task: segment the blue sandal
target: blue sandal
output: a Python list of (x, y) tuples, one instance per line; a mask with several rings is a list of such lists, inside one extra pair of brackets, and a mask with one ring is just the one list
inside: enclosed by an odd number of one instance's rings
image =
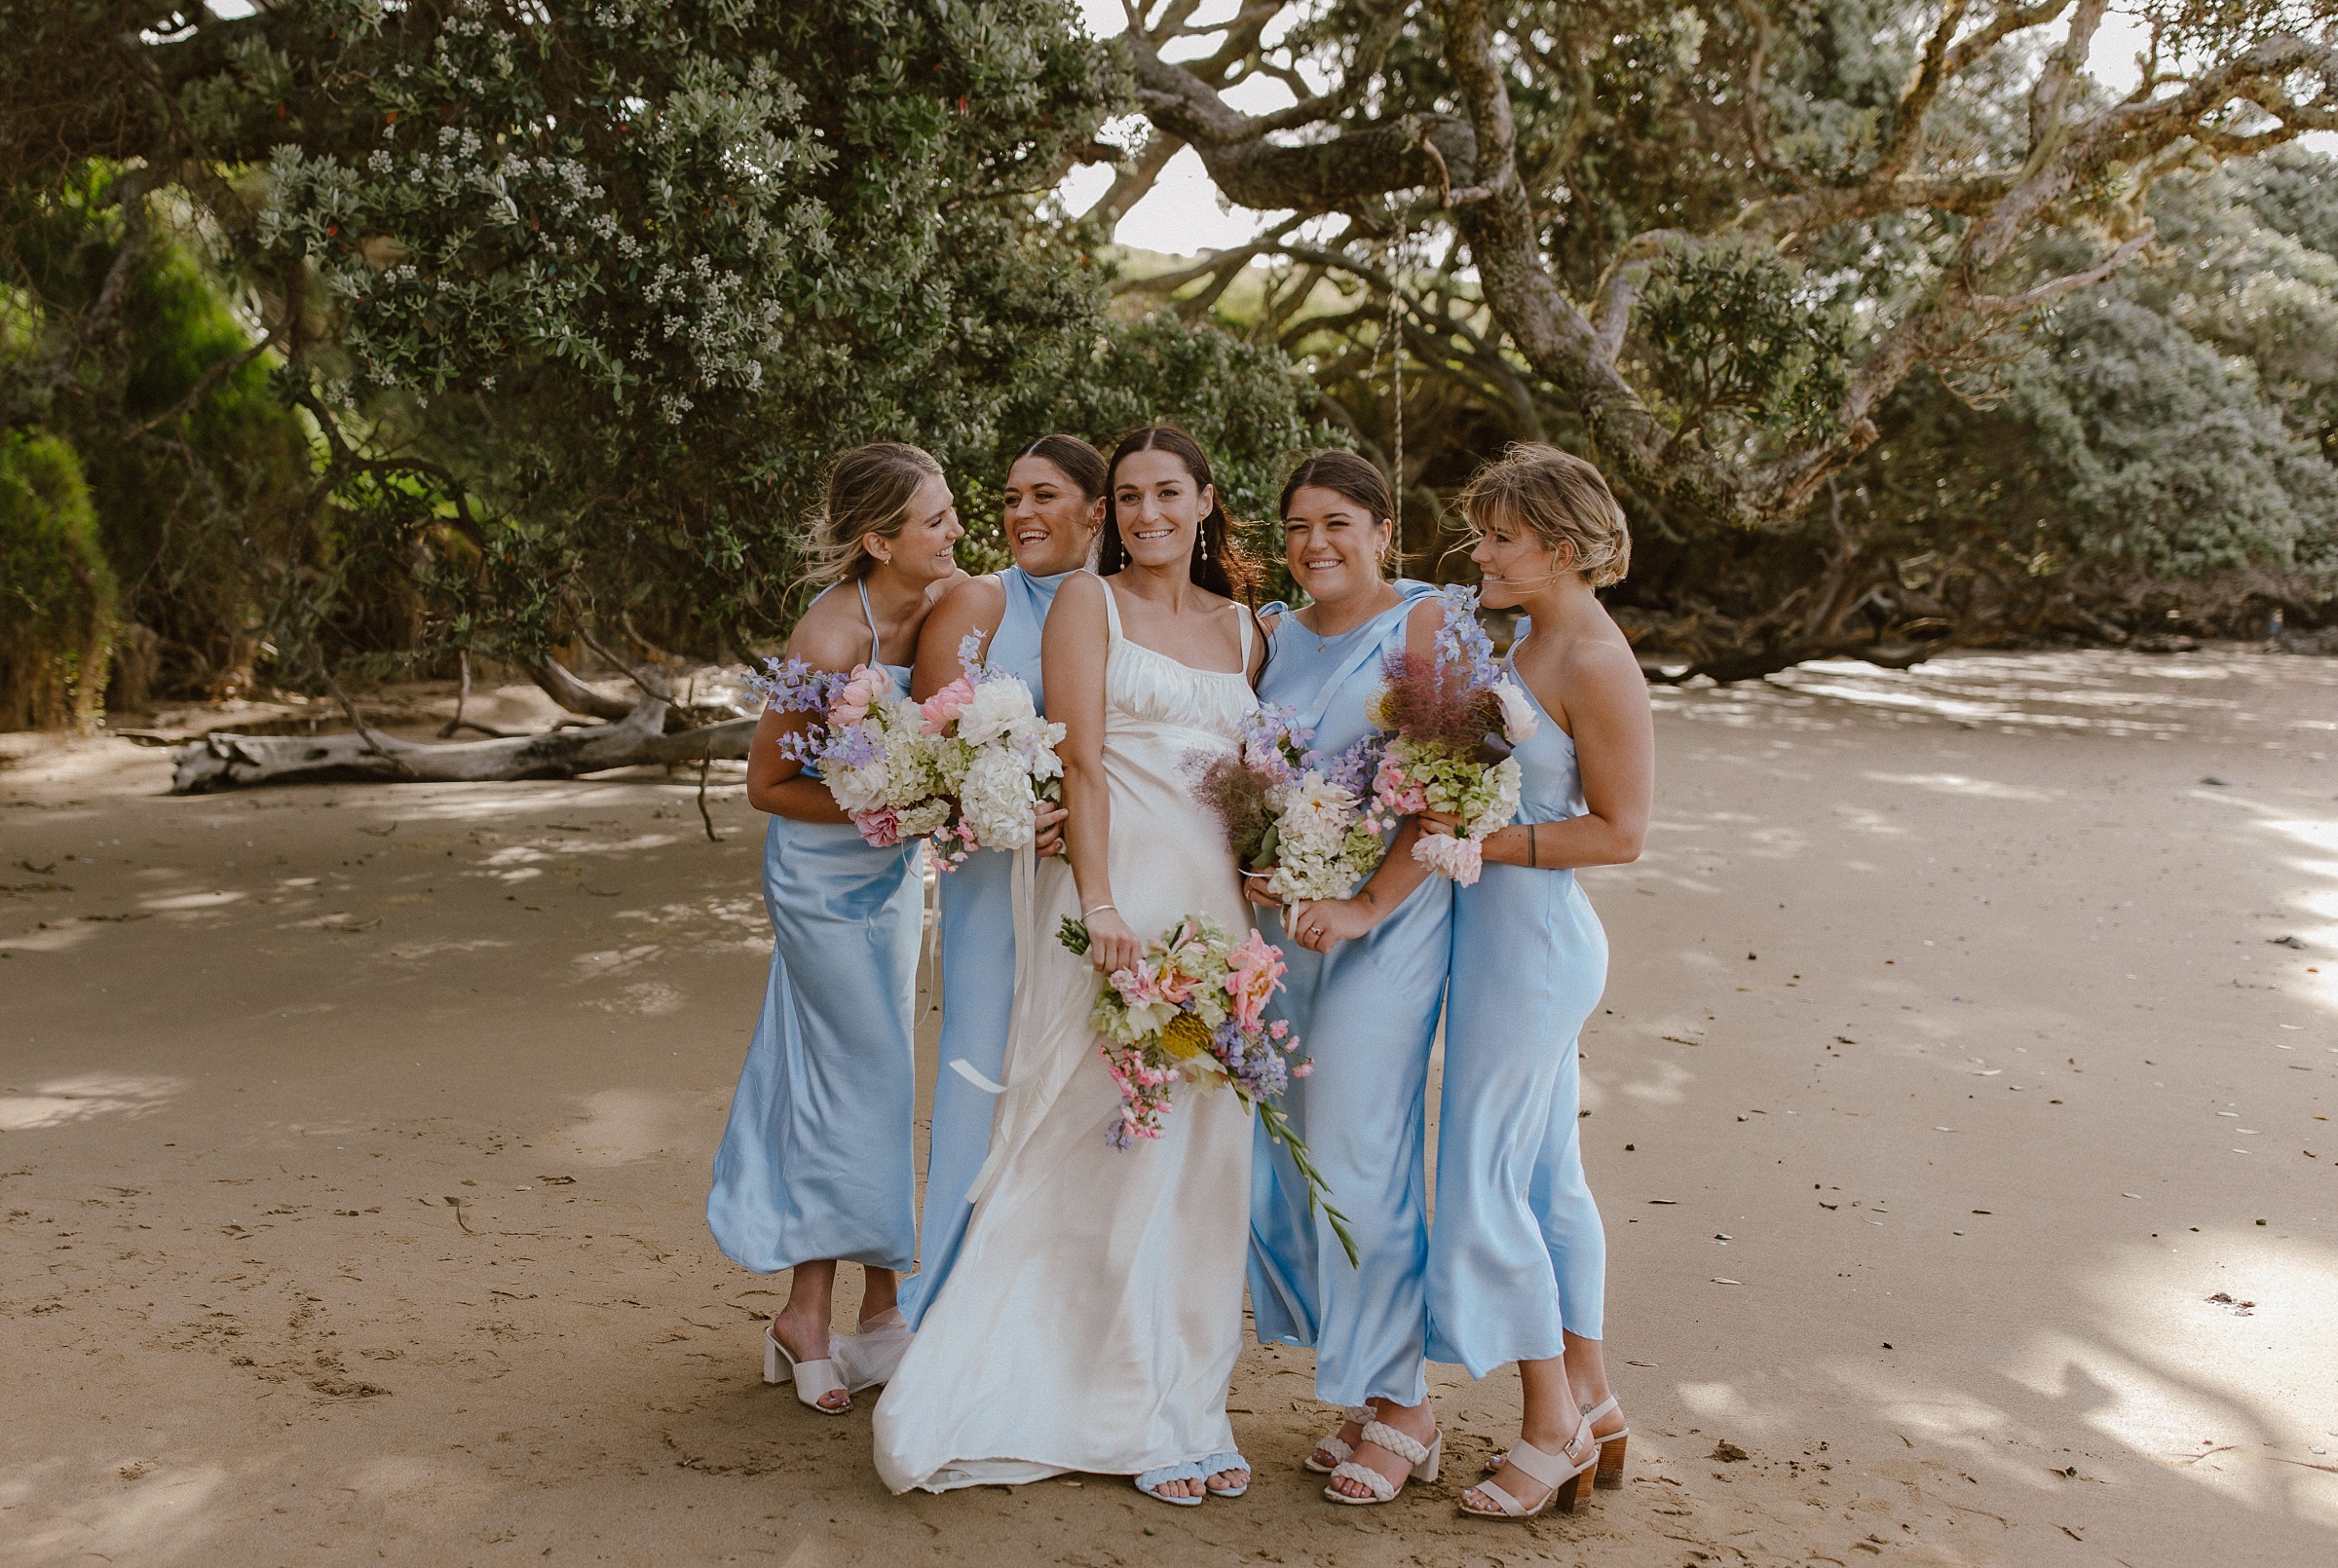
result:
[(1196, 1463), (1195, 1467), (1206, 1481), (1207, 1476), (1226, 1471), (1239, 1471), (1245, 1478), (1240, 1485), (1224, 1489), (1208, 1488), (1208, 1496), (1230, 1500), (1243, 1496), (1249, 1488), (1251, 1471), (1245, 1459), (1237, 1452), (1230, 1451), (1214, 1454)]
[(1209, 1472), (1190, 1461), (1159, 1468), (1142, 1473), (1133, 1477), (1135, 1487), (1147, 1495), (1166, 1504), (1184, 1507), (1199, 1506), (1205, 1499), (1201, 1496), (1172, 1496), (1161, 1493), (1157, 1488), (1168, 1482), (1182, 1480), (1204, 1480)]

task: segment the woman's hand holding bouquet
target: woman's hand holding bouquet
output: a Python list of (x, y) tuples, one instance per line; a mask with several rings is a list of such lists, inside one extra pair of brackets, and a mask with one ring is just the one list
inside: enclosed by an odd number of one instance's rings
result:
[(1295, 709), (1265, 704), (1245, 722), (1234, 753), (1211, 756), (1201, 767), (1197, 793), (1221, 820), (1239, 866), (1278, 905), (1345, 898), (1377, 867), (1386, 849), (1383, 837), (1396, 821), (1369, 794), (1381, 737), (1370, 735), (1335, 759), (1308, 750), (1313, 731), (1297, 727)]
[(1521, 773), (1509, 751), (1531, 734), (1538, 721), (1529, 702), (1493, 658), (1490, 641), (1475, 618), (1475, 595), (1461, 586), (1445, 590), (1446, 613), (1433, 658), (1422, 659), (1401, 649), (1390, 653), (1383, 665), (1384, 684), (1375, 702), (1374, 721), (1390, 734), (1372, 784), (1374, 797), (1385, 809), (1455, 831), (1421, 833), (1412, 851), (1424, 865), (1465, 886), (1477, 880), (1482, 871), (1482, 840), (1516, 815)]
[(973, 848), (1009, 849), (1035, 843), (1038, 802), (1060, 800), (1062, 767), (1055, 749), (1065, 735), (1064, 727), (1039, 717), (1029, 686), (1019, 677), (985, 665), (978, 654), (980, 632), (970, 633), (959, 648), (962, 676), (926, 699), (917, 710), (934, 748), (937, 773), (956, 809), (936, 833), (936, 847), (945, 868), (956, 868)]
[(936, 832), (951, 820), (954, 807), (919, 708), (895, 690), (889, 673), (873, 665), (858, 665), (848, 675), (817, 669), (799, 657), (766, 660), (766, 674), (749, 674), (746, 685), (769, 708), (809, 716), (808, 728), (780, 736), (782, 752), (815, 771), (868, 844), (884, 847)]
[[(1207, 915), (1191, 913), (1146, 946), (1136, 962), (1112, 971), (1098, 996), (1091, 1019), (1108, 1070), (1120, 1094), (1120, 1111), (1105, 1134), (1112, 1147), (1126, 1150), (1139, 1139), (1159, 1139), (1171, 1109), (1170, 1087), (1181, 1079), (1201, 1087), (1226, 1084), (1290, 1152), (1307, 1184), (1310, 1203), (1320, 1201), (1352, 1264), (1358, 1256), (1343, 1214), (1331, 1206), (1323, 1178), (1278, 1104), (1290, 1078), (1310, 1070), (1303, 1061), (1294, 1060), (1301, 1044), (1285, 1020), (1266, 1021), (1263, 1011), (1286, 972), (1281, 953), (1254, 928), (1237, 944), (1223, 924)], [(1092, 935), (1085, 924), (1066, 918), (1058, 938), (1074, 953), (1087, 954)]]

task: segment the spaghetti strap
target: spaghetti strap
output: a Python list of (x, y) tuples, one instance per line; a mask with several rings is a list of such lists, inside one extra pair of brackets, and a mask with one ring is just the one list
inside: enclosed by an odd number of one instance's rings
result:
[(1111, 582), (1099, 575), (1098, 579), (1106, 594), (1110, 642), (1114, 643), (1125, 640), (1116, 604), (1116, 596)]
[(868, 662), (873, 666), (882, 663), (880, 637), (868, 597), (865, 579), (861, 579), (857, 583), (860, 602), (871, 637), (871, 650)]
[(1254, 613), (1247, 607), (1238, 603), (1233, 608), (1237, 611), (1240, 627), (1241, 663), (1240, 673), (1248, 676), (1253, 644)]

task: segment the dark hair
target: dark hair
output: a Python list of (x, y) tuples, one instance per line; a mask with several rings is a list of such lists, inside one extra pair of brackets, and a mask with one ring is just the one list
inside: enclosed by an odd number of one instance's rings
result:
[(1106, 494), (1108, 474), (1105, 459), (1089, 443), (1075, 435), (1064, 433), (1050, 433), (1036, 440), (1016, 454), (1015, 462), (1025, 458), (1037, 458), (1053, 465), (1077, 487), (1085, 499), (1091, 503)]
[[(1107, 505), (1097, 571), (1107, 577), (1129, 566), (1131, 559), (1119, 532), (1116, 502), (1112, 493), (1118, 467), (1125, 459), (1142, 451), (1160, 450), (1176, 456), (1198, 487), (1213, 488), (1215, 483), (1210, 465), (1200, 446), (1188, 432), (1172, 425), (1154, 424), (1130, 432), (1117, 444), (1107, 471)], [(1228, 598), (1245, 600), (1254, 576), (1254, 564), (1232, 541), (1230, 521), (1221, 499), (1214, 497), (1212, 508), (1200, 521), (1195, 548), (1188, 562), (1188, 578), (1195, 584)]]
[(906, 525), (908, 505), (926, 479), (944, 474), (938, 461), (919, 447), (898, 442), (875, 442), (850, 449), (836, 460), (828, 473), (824, 505), (809, 519), (806, 580), (823, 587), (864, 577), (876, 563), (863, 544), (864, 537), (897, 538)]
[[(1288, 517), (1293, 497), (1301, 488), (1328, 489), (1366, 510), (1375, 523), (1393, 522), (1394, 499), (1389, 484), (1376, 466), (1354, 452), (1339, 449), (1325, 449), (1302, 458), (1284, 484), (1278, 502), (1277, 516)], [(1388, 547), (1387, 560), (1402, 562), (1393, 537)]]

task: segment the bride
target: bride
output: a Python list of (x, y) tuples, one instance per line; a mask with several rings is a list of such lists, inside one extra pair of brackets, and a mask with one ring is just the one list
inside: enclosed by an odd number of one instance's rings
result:
[[(1062, 721), (1069, 866), (1041, 866), (1024, 910), (1006, 1079), (963, 1247), (874, 1414), (877, 1468), (893, 1492), (1031, 1481), (1069, 1471), (1130, 1475), (1150, 1496), (1185, 1507), (1246, 1490), (1250, 1469), (1236, 1450), (1225, 1404), (1241, 1339), (1252, 1139), (1251, 1119), (1230, 1092), (1179, 1086), (1165, 1137), (1115, 1151), (1105, 1137), (1119, 1102), (1088, 1019), (1104, 974), (1128, 966), (1184, 914), (1209, 913), (1238, 931), (1250, 922), (1224, 833), (1188, 784), (1195, 753), (1226, 752), (1256, 701), (1251, 685), (1261, 654), (1249, 611), (1233, 600), (1226, 523), (1203, 453), (1184, 430), (1155, 425), (1123, 439), (1111, 464), (1099, 571), (1067, 579), (1045, 622), (1041, 658), (1050, 718)], [(1075, 958), (1052, 939), (1065, 916), (1083, 918), (1092, 938), (1087, 958)]]

